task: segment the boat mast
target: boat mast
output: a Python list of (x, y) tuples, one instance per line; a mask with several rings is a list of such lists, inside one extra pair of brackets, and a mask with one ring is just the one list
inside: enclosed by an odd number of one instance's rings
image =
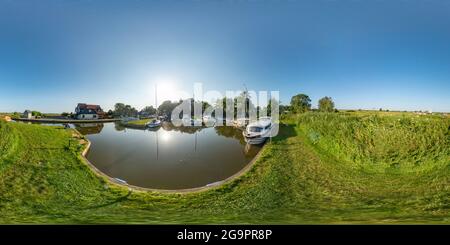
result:
[(159, 159), (159, 145), (158, 138), (159, 134), (158, 133), (158, 129), (156, 132), (156, 148), (157, 152), (156, 157), (158, 161)]
[[(156, 131), (156, 157), (158, 161), (159, 159), (159, 146), (158, 137), (159, 139), (158, 128)], [(158, 113), (157, 98), (157, 84), (155, 84), (155, 102), (156, 116), (156, 120), (158, 120), (158, 116), (159, 112)]]
[[(194, 105), (193, 104), (194, 108), (194, 113), (193, 111), (194, 117), (190, 119), (193, 121), (192, 122), (192, 126), (196, 126), (195, 124), (195, 102), (196, 104), (195, 99), (195, 89), (193, 92), (193, 100), (192, 98)], [(195, 139), (194, 148), (194, 152), (197, 152), (197, 131), (195, 131)]]
[[(245, 96), (244, 103), (245, 119), (244, 124), (246, 127), (247, 123), (247, 119), (249, 122), (249, 110), (250, 104), (249, 100), (248, 91), (246, 84), (244, 83), (243, 85), (245, 90), (244, 91)], [(248, 101), (248, 105), (247, 103)]]
[(155, 84), (155, 108), (157, 112), (157, 116), (158, 115), (158, 111), (157, 98), (157, 84)]

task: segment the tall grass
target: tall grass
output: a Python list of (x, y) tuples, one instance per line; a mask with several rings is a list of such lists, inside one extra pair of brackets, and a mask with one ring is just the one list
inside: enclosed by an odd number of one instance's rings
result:
[(14, 129), (10, 127), (8, 127), (7, 123), (1, 120), (0, 121), (0, 160), (7, 158), (13, 151), (17, 145), (17, 135), (12, 132)]
[(299, 126), (314, 144), (322, 150), (332, 154), (339, 158), (360, 166), (405, 167), (433, 166), (439, 163), (449, 163), (450, 157), (450, 119), (427, 116), (414, 117), (408, 116), (380, 116), (376, 114), (371, 114), (362, 116), (350, 113), (307, 113), (299, 117), (298, 122)]
[[(413, 174), (401, 172), (369, 173), (363, 169), (355, 169), (350, 166), (380, 165), (375, 159), (390, 159), (386, 156), (377, 154), (399, 147), (405, 151), (422, 149), (402, 144), (411, 138), (424, 144), (421, 159), (432, 161), (434, 155), (448, 160), (448, 121), (431, 121), (409, 122), (401, 127), (397, 117), (385, 119), (339, 114), (307, 114), (300, 116), (298, 128), (291, 119), (283, 121), (279, 135), (267, 144), (249, 172), (234, 181), (205, 192), (182, 194), (130, 191), (125, 187), (112, 185), (95, 175), (79, 157), (81, 149), (76, 147), (67, 147), (69, 139), (76, 141), (72, 131), (59, 127), (0, 122), (0, 223), (127, 223), (202, 224), (215, 223), (226, 224), (335, 223), (450, 223), (450, 168), (445, 165), (439, 165), (431, 170)], [(339, 154), (348, 160), (352, 156), (359, 161), (347, 165), (328, 153)], [(390, 139), (387, 133), (382, 134), (376, 131), (389, 130), (390, 127), (403, 128)], [(407, 164), (412, 157), (401, 152), (407, 158), (399, 158), (402, 165)], [(366, 151), (361, 150), (366, 142), (372, 142), (374, 149), (367, 147)], [(372, 160), (364, 160), (364, 154), (369, 154)], [(419, 129), (424, 136), (412, 134)], [(403, 140), (401, 145), (394, 142), (396, 138)], [(388, 139), (391, 143), (383, 143), (381, 139)], [(317, 150), (318, 145), (322, 147), (323, 152)], [(426, 147), (432, 148), (430, 153)]]

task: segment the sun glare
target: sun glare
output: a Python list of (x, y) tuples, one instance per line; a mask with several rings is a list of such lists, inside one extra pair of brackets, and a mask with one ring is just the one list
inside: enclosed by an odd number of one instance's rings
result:
[(162, 130), (160, 130), (160, 134), (159, 135), (161, 140), (165, 142), (169, 141), (171, 138), (171, 136), (169, 132)]
[(174, 101), (178, 100), (177, 95), (177, 89), (176, 82), (172, 79), (164, 78), (160, 78), (155, 80), (154, 87), (152, 90), (155, 94), (156, 99), (155, 100), (159, 106), (162, 102), (167, 100)]

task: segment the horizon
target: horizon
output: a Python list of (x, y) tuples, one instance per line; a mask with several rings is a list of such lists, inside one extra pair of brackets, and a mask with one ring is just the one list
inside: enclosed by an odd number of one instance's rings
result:
[(443, 2), (402, 1), (352, 2), (317, 1), (287, 2), (215, 2), (193, 1), (168, 3), (163, 1), (81, 1), (75, 2), (63, 1), (53, 4), (49, 1), (36, 2), (28, 1), (18, 2), (0, 0), (0, 112), (22, 112), (27, 109), (50, 113), (72, 112), (78, 103), (98, 104), (106, 111), (113, 108), (115, 102), (129, 104), (139, 110), (155, 104), (154, 85), (164, 86), (160, 102), (166, 99), (173, 100), (174, 91), (190, 91), (194, 84), (202, 81), (205, 90), (216, 90), (221, 92), (243, 90), (245, 85), (250, 90), (280, 91), (281, 104), (288, 105), (292, 96), (301, 93), (309, 95), (313, 109), (321, 97), (332, 97), (338, 110), (373, 110), (450, 112), (450, 30), (450, 4)]

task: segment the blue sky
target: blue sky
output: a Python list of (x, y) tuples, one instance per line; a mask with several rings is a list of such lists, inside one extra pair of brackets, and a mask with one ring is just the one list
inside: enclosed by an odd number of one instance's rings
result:
[(154, 84), (169, 81), (178, 89), (191, 91), (195, 82), (203, 82), (205, 90), (212, 89), (220, 91), (243, 89), (244, 82), (250, 90), (279, 90), (282, 103), (289, 103), (291, 96), (300, 93), (309, 94), (315, 106), (322, 96), (332, 96), (338, 108), (366, 109), (381, 108), (396, 110), (417, 110), (450, 111), (450, 2), (437, 0), (430, 1), (245, 1), (15, 1), (0, 0), (0, 111), (21, 111), (28, 109), (50, 112), (72, 111), (78, 102), (96, 103), (109, 110), (116, 102), (125, 102), (138, 108), (154, 104)]

